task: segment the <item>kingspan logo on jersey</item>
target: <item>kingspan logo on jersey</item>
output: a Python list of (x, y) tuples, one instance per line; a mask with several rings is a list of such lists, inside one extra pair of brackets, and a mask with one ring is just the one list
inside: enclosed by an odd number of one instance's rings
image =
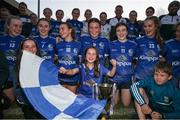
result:
[(52, 58), (50, 55), (48, 55), (46, 51), (42, 50), (40, 50), (40, 51), (42, 58), (47, 59), (48, 60)]
[(70, 55), (65, 55), (67, 56), (62, 57), (59, 61), (60, 64), (69, 65), (76, 64), (76, 63)]
[(11, 50), (13, 49), (9, 50), (6, 52), (6, 59), (10, 61), (16, 61), (16, 54), (15, 50)]
[(156, 54), (153, 50), (149, 50), (149, 51), (144, 54), (146, 55), (142, 55), (138, 58), (142, 60), (153, 61), (153, 62), (158, 60), (158, 57), (154, 57), (156, 56)]
[(120, 66), (130, 66), (131, 64), (131, 62), (125, 62), (128, 60), (126, 56), (125, 55), (121, 55), (117, 57), (117, 65)]

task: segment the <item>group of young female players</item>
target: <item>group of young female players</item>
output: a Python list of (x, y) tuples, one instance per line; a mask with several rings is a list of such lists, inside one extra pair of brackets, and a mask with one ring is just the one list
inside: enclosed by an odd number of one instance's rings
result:
[[(96, 18), (91, 18), (88, 22), (88, 35), (82, 36), (77, 38), (76, 32), (72, 26), (67, 22), (62, 22), (59, 27), (59, 34), (62, 40), (58, 41), (49, 35), (50, 28), (50, 24), (48, 20), (43, 18), (39, 19), (37, 24), (37, 28), (40, 34), (34, 37), (24, 38), (21, 36), (22, 24), (21, 20), (17, 17), (13, 17), (9, 18), (9, 22), (7, 22), (8, 34), (0, 37), (1, 43), (0, 47), (9, 55), (8, 61), (11, 66), (14, 66), (16, 59), (12, 56), (15, 56), (15, 50), (19, 47), (19, 51), (26, 50), (38, 55), (56, 64), (59, 69), (59, 80), (62, 85), (68, 89), (76, 94), (84, 95), (87, 97), (92, 97), (92, 87), (94, 83), (100, 84), (104, 82), (104, 80), (109, 83), (116, 83), (118, 89), (117, 92), (117, 97), (120, 92), (122, 102), (124, 106), (128, 106), (131, 101), (130, 87), (134, 79), (139, 80), (143, 79), (148, 76), (153, 76), (155, 64), (161, 59), (167, 59), (173, 66), (175, 78), (178, 82), (179, 76), (179, 71), (176, 67), (178, 63), (178, 56), (174, 53), (175, 49), (179, 49), (177, 44), (179, 44), (180, 36), (180, 22), (176, 27), (176, 38), (164, 44), (162, 39), (159, 33), (159, 22), (157, 17), (153, 16), (147, 18), (144, 22), (144, 27), (145, 35), (141, 37), (131, 40), (127, 40), (128, 32), (128, 26), (124, 23), (118, 23), (115, 27), (116, 32), (117, 40), (111, 41), (101, 36), (101, 25), (100, 21)], [(24, 39), (23, 41), (20, 40)]]

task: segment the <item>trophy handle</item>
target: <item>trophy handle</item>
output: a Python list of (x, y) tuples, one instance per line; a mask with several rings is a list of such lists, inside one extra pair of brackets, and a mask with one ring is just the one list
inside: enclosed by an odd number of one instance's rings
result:
[(116, 92), (117, 88), (116, 83), (114, 83), (113, 86), (112, 90), (113, 88), (112, 93), (112, 94), (110, 106), (109, 115), (113, 115), (114, 111), (115, 101), (116, 96)]
[(99, 91), (98, 86), (97, 82), (96, 84), (95, 82), (92, 86), (92, 98), (96, 100), (98, 100)]

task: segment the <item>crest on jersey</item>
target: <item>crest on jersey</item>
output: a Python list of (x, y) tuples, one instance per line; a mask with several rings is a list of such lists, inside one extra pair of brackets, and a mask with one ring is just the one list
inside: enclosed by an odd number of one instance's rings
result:
[(75, 54), (78, 54), (78, 49), (76, 48), (74, 48), (73, 51)]
[(102, 42), (99, 43), (100, 49), (103, 49), (104, 47), (104, 43)]
[(54, 46), (53, 44), (49, 44), (48, 46), (48, 50), (51, 51), (53, 50)]
[(133, 49), (129, 49), (128, 52), (129, 56), (132, 56), (133, 54)]

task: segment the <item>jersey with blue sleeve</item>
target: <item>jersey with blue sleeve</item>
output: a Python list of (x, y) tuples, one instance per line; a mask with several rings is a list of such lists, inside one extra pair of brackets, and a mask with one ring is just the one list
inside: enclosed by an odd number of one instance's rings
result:
[(5, 53), (6, 57), (6, 58), (8, 61), (9, 66), (14, 66), (16, 61), (16, 52), (21, 42), (24, 38), (24, 36), (18, 35), (20, 36), (13, 37), (9, 35), (3, 35), (5, 36), (1, 36), (0, 39), (0, 49)]
[(158, 112), (162, 114), (164, 118), (180, 118), (180, 105), (179, 107), (180, 101), (179, 102), (180, 96), (180, 90), (175, 87), (172, 81), (173, 80), (170, 80), (165, 83), (161, 85), (158, 85), (153, 78), (154, 77), (149, 77), (145, 79), (137, 82), (132, 85), (130, 90), (135, 100), (141, 105), (145, 104), (145, 101), (141, 94), (140, 95), (139, 88), (144, 88), (145, 91), (148, 97), (149, 101), (149, 105), (153, 111), (154, 111)]
[[(61, 67), (63, 67), (67, 69), (72, 69), (79, 68), (78, 63), (79, 65), (79, 55), (81, 47), (81, 46), (80, 42), (74, 41), (74, 40), (70, 42), (67, 42), (64, 40), (60, 42), (56, 45), (56, 50), (58, 53), (58, 63), (59, 61), (58, 65), (59, 69)], [(77, 74), (71, 76), (69, 75), (59, 74), (59, 78), (60, 82), (62, 81), (68, 83), (74, 83), (79, 81), (79, 75)]]
[(137, 22), (133, 23), (128, 22), (127, 24), (128, 28), (128, 39), (133, 40), (135, 40), (138, 36), (139, 38), (139, 24)]
[(90, 69), (86, 68), (85, 65), (86, 64), (81, 64), (79, 67), (80, 72), (81, 76), (80, 88), (79, 86), (78, 91), (78, 93), (91, 98), (93, 93), (92, 92), (92, 82), (94, 83), (101, 84), (103, 81), (103, 75), (106, 75), (107, 74), (109, 70), (106, 68), (101, 64), (99, 64), (99, 69), (100, 73), (99, 77), (95, 77), (94, 72), (94, 68)]
[(53, 37), (49, 36), (45, 38), (43, 38), (40, 36), (35, 36), (34, 38), (37, 42), (40, 49), (41, 54), (42, 58), (46, 59), (50, 61), (54, 62), (54, 57), (56, 53), (55, 49), (56, 45), (56, 39)]
[(175, 39), (171, 39), (171, 40), (165, 42), (164, 48), (163, 50), (163, 54), (167, 61), (172, 65), (173, 69), (173, 75), (175, 76), (179, 76), (180, 79), (180, 41)]
[(99, 54), (100, 62), (104, 64), (105, 62), (105, 58), (107, 54), (108, 56), (109, 42), (107, 39), (100, 36), (99, 36), (95, 39), (94, 39), (90, 36), (83, 36), (80, 38), (81, 46), (81, 53), (83, 57), (85, 53), (84, 53), (86, 49), (93, 46), (97, 48)]
[(117, 62), (116, 72), (115, 76), (111, 79), (110, 80), (116, 83), (122, 83), (122, 82), (124, 83), (130, 81), (132, 76), (134, 73), (134, 71), (132, 63), (135, 51), (137, 44), (133, 41), (127, 40), (126, 42), (122, 42), (118, 40), (111, 42), (109, 46), (109, 50), (110, 56), (111, 59), (115, 59)]
[(70, 23), (75, 30), (76, 34), (76, 39), (80, 39), (79, 38), (81, 35), (81, 31), (83, 27), (83, 23), (81, 21), (75, 20), (71, 19), (73, 20), (69, 20), (66, 22)]
[(30, 36), (35, 36), (39, 35), (39, 31), (37, 30), (37, 26), (36, 25), (32, 25), (32, 27), (31, 31)]
[(149, 38), (146, 36), (141, 37), (136, 39), (137, 47), (135, 54), (137, 58), (137, 64), (135, 68), (135, 75), (137, 79), (143, 79), (148, 76), (152, 76), (154, 72), (154, 67), (157, 62), (158, 62), (160, 54), (160, 48), (158, 44), (156, 39), (154, 38)]
[(50, 34), (51, 36), (56, 37), (59, 35), (59, 27), (61, 23), (61, 22), (56, 21), (52, 21), (51, 23), (51, 27)]

